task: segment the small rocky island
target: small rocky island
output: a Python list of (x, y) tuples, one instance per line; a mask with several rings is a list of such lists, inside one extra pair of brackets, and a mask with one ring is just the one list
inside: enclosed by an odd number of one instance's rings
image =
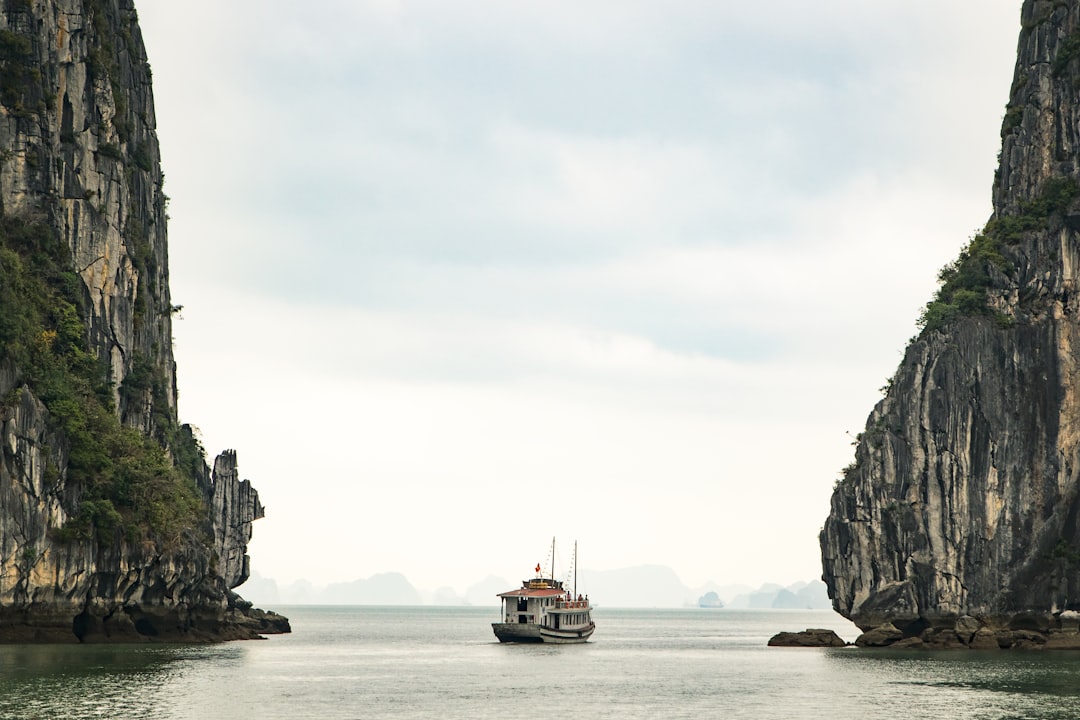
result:
[(922, 314), (921, 329), (861, 433), (854, 459), (837, 483), (820, 540), (824, 578), (835, 609), (862, 629), (857, 645), (939, 648), (1080, 648), (1080, 0), (1024, 0), (1014, 79), (1001, 130), (1002, 148), (993, 186), (993, 213), (985, 227), (940, 275), (941, 286)]
[(286, 618), (254, 609), (232, 590), (248, 578), (251, 523), (264, 514), (256, 491), (238, 476), (235, 452), (219, 454), (211, 468), (191, 427), (178, 423), (176, 374), (173, 356), (165, 205), (150, 70), (132, 0), (7, 0), (0, 10), (0, 642), (215, 641), (290, 631)]
[(844, 647), (848, 644), (831, 629), (808, 629), (800, 632), (781, 632), (775, 635), (767, 642), (770, 647)]

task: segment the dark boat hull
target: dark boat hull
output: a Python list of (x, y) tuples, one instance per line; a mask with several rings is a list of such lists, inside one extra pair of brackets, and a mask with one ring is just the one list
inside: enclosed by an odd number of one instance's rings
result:
[(522, 642), (537, 643), (542, 642), (538, 625), (534, 623), (491, 623), (494, 633), (500, 642)]

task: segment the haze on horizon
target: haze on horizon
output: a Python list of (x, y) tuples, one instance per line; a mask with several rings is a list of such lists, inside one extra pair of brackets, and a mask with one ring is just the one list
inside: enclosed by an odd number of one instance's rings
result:
[(748, 3), (686, 1), (499, 3), (482, 0), (318, 0), (300, 5), (274, 0), (136, 0), (151, 65), (167, 192), (173, 301), (185, 309), (175, 326), (181, 420), (198, 426), (210, 454), (231, 446), (268, 508), (250, 547), (254, 570), (283, 584), (302, 577), (322, 585), (400, 571), (417, 587), (464, 589), (489, 574), (517, 581), (541, 561), (553, 534), (564, 550), (579, 540), (584, 568), (669, 565), (687, 585), (789, 583), (821, 575), (817, 537), (838, 472), (853, 459), (851, 443), (896, 367), (937, 275), (990, 215), (990, 192), (1019, 28), (1019, 1), (905, 0)]

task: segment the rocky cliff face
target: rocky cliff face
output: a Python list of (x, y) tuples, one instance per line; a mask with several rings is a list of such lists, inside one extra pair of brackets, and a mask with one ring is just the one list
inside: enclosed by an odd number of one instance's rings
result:
[(237, 475), (235, 452), (218, 457), (212, 474), (190, 429), (177, 423), (175, 366), (173, 359), (165, 208), (149, 68), (132, 0), (5, 0), (0, 7), (0, 640), (205, 639), (244, 637), (289, 629), (285, 619), (253, 610), (230, 590), (247, 579), (251, 522), (264, 513), (256, 492)]
[(994, 212), (990, 221), (955, 263), (942, 271), (942, 290), (927, 307), (922, 334), (911, 344), (885, 396), (870, 415), (851, 464), (836, 487), (821, 538), (824, 574), (835, 609), (867, 631), (865, 644), (1009, 646), (1040, 644), (1080, 646), (1080, 441), (1080, 295), (1077, 291), (1080, 247), (1080, 0), (1025, 0), (1014, 82), (1002, 129), (1003, 147), (993, 190)]

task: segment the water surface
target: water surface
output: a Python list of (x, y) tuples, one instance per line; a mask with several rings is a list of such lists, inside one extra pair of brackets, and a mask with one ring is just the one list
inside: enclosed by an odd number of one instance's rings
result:
[(1055, 720), (1080, 717), (1080, 652), (891, 652), (844, 649), (767, 648), (766, 640), (777, 631), (831, 626), (849, 640), (855, 635), (851, 626), (828, 611), (596, 610), (597, 631), (590, 643), (577, 646), (499, 645), (489, 629), (499, 612), (494, 608), (286, 607), (295, 633), (263, 640), (210, 646), (0, 646), (0, 718), (171, 718), (176, 720), (226, 718), (501, 718), (546, 714), (577, 718), (870, 718), (875, 717)]

